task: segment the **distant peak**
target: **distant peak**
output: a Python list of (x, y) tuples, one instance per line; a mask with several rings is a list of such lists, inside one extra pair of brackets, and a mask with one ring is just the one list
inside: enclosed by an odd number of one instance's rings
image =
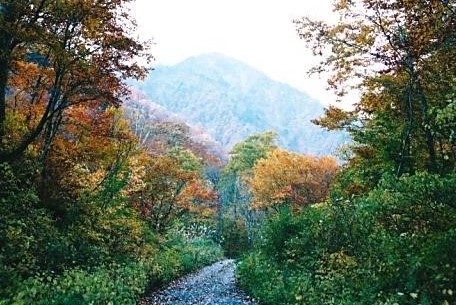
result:
[(224, 67), (229, 66), (233, 66), (248, 70), (257, 71), (255, 72), (262, 73), (259, 70), (240, 60), (217, 52), (210, 53), (205, 53), (187, 58), (177, 65), (184, 64), (196, 64), (194, 63), (202, 64), (210, 66), (220, 66)]
[(240, 82), (243, 83), (261, 79), (265, 79), (272, 80), (265, 73), (250, 65), (238, 59), (216, 52), (206, 53), (190, 57), (174, 66), (179, 69), (189, 70), (193, 73), (207, 76), (210, 75), (214, 76), (217, 75), (224, 79), (236, 79)]
[(183, 61), (192, 60), (211, 60), (209, 59), (216, 60), (231, 61), (235, 61), (241, 63), (243, 63), (241, 61), (223, 54), (216, 52), (212, 52), (208, 53), (205, 53), (193, 56), (190, 57)]

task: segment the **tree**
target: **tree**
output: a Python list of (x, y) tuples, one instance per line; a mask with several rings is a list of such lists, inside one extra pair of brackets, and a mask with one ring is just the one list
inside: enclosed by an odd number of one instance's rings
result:
[(126, 118), (130, 121), (131, 127), (134, 133), (138, 138), (140, 146), (153, 154), (165, 154), (176, 148), (182, 148), (191, 152), (203, 161), (205, 173), (212, 183), (216, 184), (219, 178), (221, 167), (225, 160), (225, 155), (220, 146), (212, 140), (207, 138), (199, 129), (191, 128), (187, 125), (181, 122), (176, 122), (167, 113), (162, 110), (158, 109), (149, 100), (143, 100), (138, 97), (140, 93), (132, 92), (132, 96), (121, 106), (125, 111)]
[(359, 167), (368, 168), (373, 159), (375, 166), (385, 165), (366, 174), (366, 178), (375, 184), (382, 172), (387, 171), (395, 172), (397, 176), (423, 169), (433, 172), (441, 173), (453, 170), (456, 163), (453, 147), (455, 142), (451, 137), (450, 123), (442, 128), (436, 116), (441, 110), (449, 107), (451, 100), (447, 98), (448, 92), (454, 92), (454, 81), (456, 74), (456, 65), (453, 59), (456, 54), (455, 41), (456, 26), (455, 1), (440, 1), (434, 0), (424, 1), (414, 0), (398, 1), (362, 0), (353, 1), (337, 0), (334, 7), (341, 17), (339, 23), (331, 25), (306, 18), (296, 21), (298, 33), (312, 48), (314, 53), (324, 56), (321, 62), (311, 72), (330, 71), (329, 86), (342, 96), (352, 87), (359, 89), (362, 95), (354, 110), (341, 116), (341, 111), (333, 107), (327, 110), (326, 119), (315, 122), (329, 128), (344, 128), (350, 132), (357, 144), (353, 150), (354, 155), (350, 162), (357, 163)]
[(275, 132), (264, 132), (249, 137), (244, 141), (239, 143), (234, 146), (230, 153), (231, 158), (230, 160), (223, 170), (219, 185), (219, 189), (222, 194), (222, 200), (226, 203), (248, 202), (248, 198), (244, 199), (241, 198), (246, 197), (247, 188), (245, 184), (245, 178), (249, 177), (256, 162), (260, 159), (266, 157), (267, 153), (276, 147), (275, 142), (277, 135)]
[(136, 57), (144, 57), (147, 61), (152, 58), (146, 54), (147, 49), (143, 44), (129, 35), (134, 25), (124, 4), (130, 1), (115, 0), (87, 1), (83, 0), (61, 1), (44, 0), (30, 1), (23, 0), (11, 1), (2, 0), (0, 6), (0, 159), (4, 161), (16, 159), (36, 140), (41, 137), (44, 144), (44, 155), (66, 115), (66, 110), (75, 105), (97, 101), (112, 105), (119, 105), (122, 97), (128, 92), (124, 79), (131, 77), (138, 78), (144, 76), (146, 69), (137, 63)]
[(234, 146), (230, 153), (231, 160), (227, 166), (227, 169), (235, 172), (239, 174), (244, 174), (250, 171), (258, 160), (265, 157), (269, 151), (276, 147), (275, 142), (278, 135), (274, 132), (270, 131), (256, 134), (249, 137), (244, 141), (239, 143)]
[(74, 205), (81, 195), (98, 192), (103, 189), (104, 202), (112, 199), (113, 194), (119, 192), (119, 190), (114, 191), (104, 187), (112, 179), (117, 179), (121, 172), (125, 171), (129, 159), (135, 152), (136, 139), (130, 130), (129, 126), (123, 118), (120, 109), (113, 107), (101, 108), (93, 112), (93, 106), (86, 103), (73, 106), (67, 110), (68, 114), (48, 151), (48, 156), (43, 163), (38, 185), (38, 191), (42, 202), (59, 217), (65, 216), (68, 208)]
[[(250, 245), (254, 238), (256, 226), (260, 217), (259, 213), (252, 211), (249, 207), (251, 196), (246, 180), (251, 176), (254, 165), (262, 158), (266, 157), (268, 152), (276, 147), (275, 143), (277, 134), (271, 131), (256, 134), (249, 137), (244, 141), (239, 143), (234, 146), (230, 153), (231, 159), (223, 169), (219, 180), (217, 186), (220, 196), (222, 207), (219, 214), (219, 233), (224, 238), (228, 238), (236, 236), (243, 236), (247, 232), (247, 239)], [(232, 250), (228, 243), (224, 244), (227, 255), (232, 255)]]
[(197, 159), (189, 152), (179, 152), (175, 149), (171, 154), (150, 157), (144, 169), (143, 186), (131, 195), (132, 205), (136, 207), (141, 213), (145, 220), (150, 224), (153, 229), (162, 232), (169, 227), (172, 222), (185, 214), (191, 214), (201, 217), (206, 217), (211, 216), (214, 212), (214, 203), (216, 200), (215, 194), (211, 187), (202, 179), (200, 175), (202, 171), (201, 165), (196, 169)]
[(335, 158), (329, 157), (323, 157), (319, 158), (297, 154), (280, 149), (275, 149), (269, 153), (267, 157), (258, 161), (253, 169), (253, 176), (248, 183), (253, 194), (252, 207), (257, 209), (264, 208), (275, 208), (284, 204), (288, 204), (294, 207), (301, 207), (324, 200), (328, 195), (331, 184), (338, 168)]

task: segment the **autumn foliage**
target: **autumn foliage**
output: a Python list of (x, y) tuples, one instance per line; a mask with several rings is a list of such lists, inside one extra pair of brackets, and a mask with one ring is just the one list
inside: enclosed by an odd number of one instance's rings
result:
[(147, 45), (131, 37), (130, 31), (135, 27), (125, 5), (126, 1), (48, 1), (5, 1), (1, 2), (0, 25), (0, 141), (3, 145), (0, 149), (0, 160), (15, 160), (33, 143), (40, 138), (46, 147), (41, 153), (45, 156), (47, 150), (63, 120), (67, 117), (67, 111), (71, 106), (82, 104), (93, 105), (95, 101), (111, 105), (119, 105), (122, 99), (128, 92), (125, 81), (129, 77), (139, 78), (145, 75), (147, 69), (134, 61), (140, 57), (148, 61), (151, 57), (147, 52)]
[(187, 168), (183, 166), (184, 160), (172, 155), (157, 156), (149, 157), (144, 167), (141, 179), (143, 185), (131, 194), (131, 204), (137, 208), (146, 222), (150, 223), (152, 228), (158, 231), (163, 231), (169, 227), (173, 221), (186, 214), (192, 214), (202, 218), (211, 216), (215, 213), (216, 197), (214, 190), (204, 180), (197, 169)]
[(280, 149), (276, 149), (268, 153), (267, 157), (258, 161), (253, 168), (253, 177), (247, 181), (253, 194), (252, 207), (257, 209), (264, 208), (276, 208), (284, 204), (288, 204), (296, 208), (303, 207), (310, 204), (324, 201), (328, 195), (330, 187), (338, 168), (335, 158), (329, 157), (313, 157), (290, 152)]
[(0, 304), (136, 304), (148, 285), (161, 285), (184, 273), (220, 258), (222, 252), (210, 237), (216, 198), (212, 185), (206, 177), (198, 157), (173, 142), (154, 156), (143, 147), (120, 106), (129, 95), (126, 79), (143, 77), (148, 69), (146, 65), (151, 58), (148, 45), (131, 36), (136, 25), (129, 14), (128, 1), (25, 1), (0, 1)]
[[(451, 172), (455, 167), (455, 143), (452, 135), (454, 116), (453, 110), (454, 98), (454, 81), (456, 74), (454, 36), (456, 24), (455, 1), (420, 1), (416, 0), (398, 1), (347, 1), (335, 1), (334, 9), (341, 17), (337, 23), (328, 23), (304, 17), (295, 21), (300, 36), (321, 60), (312, 71), (317, 72), (324, 71), (329, 73), (328, 86), (342, 97), (349, 90), (356, 89), (362, 97), (354, 103), (354, 110), (344, 111), (333, 106), (328, 108), (325, 117), (315, 121), (322, 126), (331, 129), (344, 129), (349, 131), (358, 145), (354, 148), (351, 163), (367, 167), (372, 163), (384, 164), (399, 177), (403, 174), (412, 174), (419, 169), (441, 174)], [(363, 175), (369, 188), (379, 180), (374, 171)], [(367, 158), (362, 154), (366, 147), (370, 152)], [(446, 116), (445, 123), (440, 119)]]
[(296, 21), (298, 33), (323, 60), (314, 71), (330, 70), (329, 86), (342, 96), (352, 87), (361, 91), (353, 110), (348, 111), (332, 106), (315, 123), (329, 129), (344, 129), (354, 140), (344, 148), (340, 167), (334, 158), (308, 156), (278, 148), (274, 131), (253, 135), (234, 146), (227, 161), (201, 142), (193, 141), (189, 127), (181, 122), (151, 121), (141, 108), (126, 110), (120, 106), (128, 96), (127, 78), (142, 78), (148, 69), (138, 63), (149, 60), (148, 46), (130, 36), (135, 27), (125, 4), (131, 1), (112, 0), (30, 1), (0, 1), (0, 304), (136, 304), (148, 285), (155, 287), (222, 257), (221, 245), (229, 256), (243, 256), (239, 266), (239, 282), (264, 304), (452, 304), (456, 301), (455, 206), (456, 122), (456, 5), (455, 1), (335, 0), (335, 10), (341, 17), (335, 25), (304, 18)]

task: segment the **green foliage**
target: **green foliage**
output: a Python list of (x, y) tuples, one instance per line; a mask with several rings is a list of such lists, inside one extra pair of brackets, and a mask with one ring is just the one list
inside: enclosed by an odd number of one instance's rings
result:
[(204, 235), (189, 235), (181, 228), (175, 228), (170, 230), (165, 239), (160, 242), (161, 247), (154, 259), (151, 260), (150, 277), (150, 288), (154, 288), (160, 286), (169, 282), (177, 277), (221, 259), (223, 255), (222, 249), (215, 243)]
[(109, 262), (113, 260), (120, 260), (129, 259), (146, 255), (153, 249), (154, 234), (146, 224), (140, 220), (136, 212), (130, 208), (122, 205), (100, 209), (95, 202), (89, 202), (82, 203), (78, 208), (71, 210), (71, 222), (67, 223), (68, 227), (66, 232), (69, 243), (76, 253), (70, 253), (71, 260), (78, 265), (92, 266), (100, 264), (102, 262)]
[(200, 229), (212, 223), (208, 220), (198, 222), (198, 228), (187, 223), (163, 235), (156, 232), (141, 218), (138, 210), (127, 204), (129, 169), (126, 159), (120, 159), (105, 174), (92, 192), (85, 192), (73, 201), (61, 202), (67, 207), (57, 215), (38, 195), (34, 187), (34, 177), (37, 172), (34, 160), (24, 160), (19, 166), (9, 162), (0, 164), (0, 245), (0, 304), (135, 304), (146, 289), (156, 287), (221, 258), (223, 253), (220, 247), (212, 241), (209, 227)]
[(250, 136), (244, 141), (239, 143), (234, 146), (230, 153), (231, 157), (230, 161), (226, 167), (225, 171), (230, 172), (234, 172), (239, 175), (245, 174), (251, 171), (257, 160), (266, 157), (267, 153), (276, 147), (275, 142), (278, 135), (274, 132), (265, 132)]
[(277, 134), (273, 132), (265, 132), (250, 136), (246, 140), (235, 145), (230, 153), (231, 159), (223, 170), (217, 186), (220, 196), (223, 216), (220, 222), (220, 237), (226, 253), (229, 257), (236, 257), (246, 251), (250, 246), (250, 241), (255, 233), (258, 223), (259, 215), (249, 208), (251, 197), (250, 191), (246, 181), (246, 179), (252, 175), (253, 168), (257, 161), (266, 157), (268, 153), (276, 147), (275, 143)]
[(90, 270), (85, 270), (77, 268), (67, 270), (60, 275), (55, 275), (47, 273), (40, 274), (23, 281), (9, 304), (17, 305), (26, 304), (48, 305), (69, 304), (79, 305), (92, 304), (136, 304), (139, 296), (143, 293), (147, 283), (147, 266), (143, 263), (139, 262), (130, 262), (123, 264), (114, 263), (107, 265), (102, 265)]
[[(147, 183), (147, 178), (161, 180), (159, 196), (167, 197), (169, 205), (181, 204), (175, 220), (183, 215), (212, 224), (212, 207), (216, 196), (203, 177), (203, 161), (196, 156), (212, 156), (199, 145), (187, 143), (188, 131), (184, 125), (176, 124), (176, 130), (163, 126), (172, 147), (166, 150), (167, 156), (152, 156), (137, 147), (137, 141), (118, 107), (129, 93), (126, 78), (141, 78), (148, 70), (131, 59), (141, 57), (148, 61), (147, 47), (127, 33), (135, 27), (124, 1), (43, 1), (38, 5), (28, 1), (2, 2), (0, 12), (0, 198), (0, 305), (39, 304), (136, 304), (148, 285), (166, 283), (183, 274), (221, 258), (223, 250), (206, 235), (185, 235), (177, 231), (156, 230), (144, 219), (140, 205), (135, 205), (134, 196), (146, 199), (157, 194), (157, 187), (143, 197), (141, 191)], [(160, 171), (146, 175), (146, 160), (167, 158)], [(171, 148), (179, 144), (187, 149)], [(165, 182), (167, 173), (171, 178)]]
[(265, 304), (288, 304), (289, 295), (289, 291), (286, 291), (285, 287), (283, 274), (278, 266), (272, 261), (268, 260), (265, 256), (258, 253), (254, 253), (244, 258), (237, 268), (237, 274), (239, 279), (239, 283), (241, 287), (248, 291), (250, 295), (259, 300)]
[(183, 169), (187, 172), (194, 172), (199, 173), (201, 174), (203, 169), (201, 161), (190, 151), (179, 147), (173, 147), (175, 148), (171, 149), (168, 155), (178, 160), (181, 165), (182, 169)]
[(223, 170), (218, 186), (222, 201), (225, 205), (232, 204), (237, 204), (241, 203), (246, 204), (250, 198), (245, 180), (245, 178), (251, 175), (255, 163), (260, 159), (266, 157), (268, 152), (272, 150), (276, 147), (274, 143), (277, 135), (273, 132), (266, 132), (251, 136), (244, 141), (235, 145), (230, 153), (231, 157), (230, 160)]
[(329, 85), (341, 96), (347, 93), (346, 89), (356, 87), (362, 93), (352, 112), (330, 107), (324, 117), (313, 122), (330, 129), (342, 129), (349, 132), (354, 141), (350, 146), (347, 161), (332, 190), (330, 202), (308, 208), (295, 215), (283, 211), (269, 218), (262, 231), (262, 239), (257, 241), (255, 251), (240, 262), (238, 273), (241, 285), (266, 304), (446, 304), (456, 303), (456, 269), (455, 156), (455, 79), (456, 67), (451, 59), (456, 49), (454, 42), (455, 1), (385, 1), (375, 0), (357, 1), (335, 0), (333, 9), (342, 18), (336, 23), (330, 24), (305, 18), (295, 21), (300, 37), (307, 41), (315, 53), (324, 56), (312, 72), (330, 71)]
[(53, 219), (47, 211), (39, 206), (38, 196), (31, 185), (24, 180), (28, 170), (33, 170), (28, 161), (24, 159), (20, 170), (9, 164), (5, 163), (0, 164), (0, 253), (0, 282), (6, 287), (14, 281), (17, 276), (27, 276), (42, 269), (59, 266), (53, 255), (55, 247), (61, 247), (63, 241), (57, 230)]
[(455, 169), (454, 138), (454, 100), (456, 65), (448, 64), (455, 55), (455, 3), (451, 1), (426, 2), (415, 0), (400, 1), (394, 0), (387, 2), (381, 0), (355, 1), (335, 0), (334, 12), (339, 15), (341, 21), (333, 24), (304, 18), (295, 21), (300, 37), (306, 41), (315, 54), (323, 55), (311, 72), (328, 71), (330, 76), (327, 83), (340, 96), (347, 95), (347, 89), (357, 88), (362, 95), (355, 103), (352, 111), (346, 112), (334, 107), (329, 108), (324, 118), (316, 121), (321, 125), (331, 129), (346, 129), (356, 142), (350, 164), (356, 166), (358, 174), (364, 172), (368, 182), (367, 188), (379, 181), (378, 173), (392, 168), (398, 177), (404, 173), (412, 174), (423, 169), (433, 173), (450, 173)]
[[(85, 244), (89, 249), (80, 248), (82, 253), (73, 257), (80, 266), (66, 269), (62, 272), (57, 272), (51, 269), (34, 272), (29, 271), (29, 275), (22, 277), (8, 269), (9, 273), (2, 273), (2, 284), (5, 289), (0, 292), (0, 304), (127, 304), (136, 304), (140, 296), (148, 289), (153, 289), (169, 282), (177, 277), (218, 260), (222, 258), (223, 252), (219, 246), (203, 235), (189, 237), (180, 230), (173, 230), (166, 235), (151, 239), (147, 253), (138, 253), (130, 258), (123, 258), (118, 249), (113, 248), (111, 254), (110, 261), (97, 244), (91, 245)], [(101, 258), (97, 261), (87, 255), (87, 251), (93, 251), (93, 255), (99, 253)], [(90, 257), (90, 261), (84, 263), (81, 259)], [(88, 266), (95, 263), (99, 265)]]
[(221, 226), (221, 245), (224, 250), (226, 256), (230, 258), (235, 258), (239, 257), (247, 251), (250, 247), (246, 225), (242, 218), (236, 218), (230, 215), (226, 215), (220, 220)]
[(311, 207), (294, 215), (285, 210), (269, 218), (262, 231), (263, 237), (257, 244), (257, 249), (240, 263), (238, 270), (241, 285), (266, 304), (451, 304), (455, 302), (456, 254), (453, 246), (456, 241), (456, 216), (452, 200), (455, 174), (445, 177), (423, 173), (410, 176), (404, 176), (398, 180), (391, 176), (385, 176), (378, 187), (367, 194), (354, 200), (343, 200)]
[(54, 256), (54, 250), (63, 246), (61, 237), (54, 226), (53, 218), (44, 210), (36, 207), (37, 201), (36, 195), (32, 191), (1, 199), (0, 206), (0, 278), (1, 286), (7, 289), (14, 281), (19, 276), (28, 276), (40, 270), (53, 267), (58, 268), (59, 264), (58, 259)]

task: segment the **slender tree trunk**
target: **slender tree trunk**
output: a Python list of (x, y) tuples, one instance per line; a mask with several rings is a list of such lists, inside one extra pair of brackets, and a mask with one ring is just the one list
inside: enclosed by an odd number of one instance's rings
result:
[(403, 139), (402, 153), (397, 172), (398, 178), (404, 172), (403, 165), (404, 167), (406, 149), (410, 146), (410, 138), (413, 125), (413, 93), (416, 92), (415, 96), (416, 96), (419, 102), (425, 136), (426, 145), (428, 156), (427, 170), (432, 173), (437, 173), (437, 163), (435, 147), (435, 140), (431, 128), (431, 124), (428, 113), (428, 109), (429, 107), (426, 95), (422, 86), (418, 75), (415, 66), (416, 59), (411, 55), (409, 50), (407, 50), (407, 56), (405, 60), (405, 70), (409, 76), (409, 84), (407, 100), (405, 108), (406, 110), (406, 120), (405, 135)]
[(4, 143), (6, 118), (6, 101), (8, 90), (8, 79), (10, 71), (12, 52), (15, 47), (19, 42), (13, 36), (10, 29), (5, 26), (7, 24), (13, 24), (16, 19), (17, 12), (14, 1), (10, 3), (4, 3), (5, 1), (0, 5), (0, 17), (3, 21), (3, 25), (0, 23), (0, 154), (1, 154)]
[(39, 159), (41, 163), (44, 163), (48, 155), (51, 148), (51, 145), (58, 131), (63, 119), (63, 111), (64, 110), (60, 111), (50, 119), (49, 120), (46, 127), (46, 131), (44, 137), (44, 143), (42, 151)]
[[(10, 66), (11, 51), (13, 46), (12, 35), (5, 29), (0, 27), (0, 147), (5, 134), (6, 108), (6, 100), (8, 77)], [(6, 22), (10, 21), (11, 17), (10, 7), (3, 3), (0, 7), (0, 15), (2, 19)]]
[(423, 118), (424, 132), (425, 132), (426, 142), (428, 153), (429, 160), (428, 161), (428, 170), (432, 173), (436, 173), (438, 169), (436, 157), (435, 144), (435, 140), (431, 128), (431, 124), (428, 113), (428, 107), (429, 109), (427, 98), (419, 80), (417, 80), (417, 89), (419, 94), (420, 100), (420, 106)]
[[(5, 133), (6, 111), (6, 97), (7, 91), (8, 69), (8, 62), (0, 54), (0, 146), (2, 146)], [(0, 48), (0, 52), (3, 53), (4, 51), (2, 42)]]
[(406, 161), (410, 159), (410, 143), (414, 121), (413, 110), (414, 86), (416, 81), (414, 68), (412, 60), (410, 56), (408, 56), (405, 62), (406, 71), (409, 77), (407, 88), (407, 94), (404, 108), (405, 112), (404, 116), (405, 118), (403, 134), (402, 143), (401, 153), (399, 163), (397, 168), (396, 177), (400, 177), (405, 171)]

